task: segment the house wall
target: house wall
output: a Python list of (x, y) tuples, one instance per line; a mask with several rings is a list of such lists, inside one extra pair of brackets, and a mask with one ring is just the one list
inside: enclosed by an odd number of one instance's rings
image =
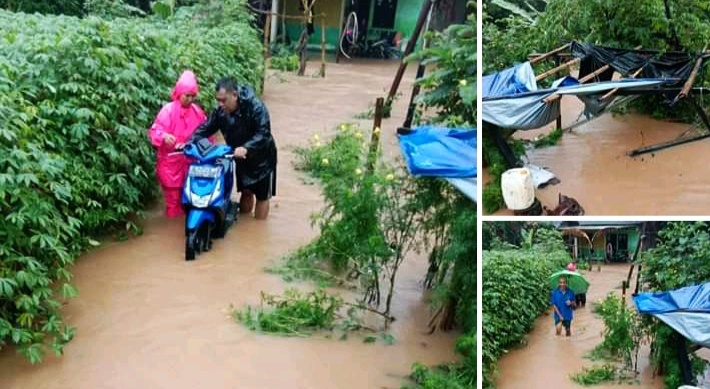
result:
[[(343, 9), (343, 0), (315, 0), (314, 9), (316, 14), (325, 14), (326, 43), (331, 50), (338, 46), (340, 35), (341, 14)], [(421, 8), (425, 0), (398, 0), (394, 26), (395, 30), (403, 33), (403, 43), (406, 43), (413, 33)], [(297, 41), (302, 30), (302, 22), (289, 18), (286, 22), (286, 31), (290, 41)], [(382, 30), (372, 28), (372, 17), (377, 0), (372, 0), (368, 20), (368, 39), (379, 39)], [(282, 0), (283, 6), (286, 6), (286, 15), (301, 15), (299, 8), (299, 0)], [(309, 45), (320, 45), (321, 39), (320, 22), (317, 18), (314, 31), (309, 40)], [(279, 20), (279, 30), (281, 24)]]
[[(340, 25), (343, 0), (316, 0), (314, 4), (314, 14), (325, 14), (325, 21), (326, 43), (332, 49), (337, 46), (340, 34)], [(286, 19), (286, 29), (287, 35), (292, 42), (298, 41), (303, 27), (302, 20)], [(302, 13), (299, 9), (300, 0), (282, 0), (285, 6), (286, 14), (292, 16), (296, 15), (301, 17)], [(321, 40), (321, 19), (315, 19), (314, 24), (315, 30), (309, 39), (309, 44), (320, 46)]]
[[(627, 234), (627, 246), (623, 249), (627, 251), (630, 258), (633, 254), (640, 238), (640, 232), (638, 228), (625, 228), (614, 231), (618, 234)], [(615, 232), (613, 231), (606, 231), (603, 237), (597, 238), (594, 242), (594, 257), (605, 257), (606, 255), (607, 234)], [(591, 238), (595, 231), (585, 231)]]

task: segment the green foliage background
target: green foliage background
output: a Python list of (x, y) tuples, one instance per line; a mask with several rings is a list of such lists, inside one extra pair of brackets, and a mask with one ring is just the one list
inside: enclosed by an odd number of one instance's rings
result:
[(38, 362), (48, 345), (58, 354), (73, 335), (73, 330), (60, 319), (58, 298), (75, 296), (76, 291), (71, 285), (70, 267), (77, 255), (115, 228), (138, 230), (129, 220), (147, 205), (156, 192), (153, 152), (145, 134), (161, 105), (169, 100), (170, 91), (181, 71), (189, 67), (196, 72), (203, 89), (200, 100), (206, 108), (212, 107), (211, 86), (220, 76), (233, 75), (237, 80), (260, 86), (262, 46), (248, 18), (234, 19), (212, 30), (186, 18), (163, 21), (151, 19), (118, 19), (111, 21), (90, 17), (84, 19), (62, 16), (24, 15), (0, 10), (0, 122), (0, 213), (5, 216), (0, 231), (0, 344), (13, 343), (32, 362)]

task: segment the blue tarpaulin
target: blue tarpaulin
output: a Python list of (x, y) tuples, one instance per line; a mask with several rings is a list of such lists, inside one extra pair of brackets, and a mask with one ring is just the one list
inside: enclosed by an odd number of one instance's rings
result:
[(411, 133), (399, 136), (399, 142), (401, 150), (410, 173), (415, 176), (441, 177), (446, 179), (472, 200), (476, 201), (477, 157), (477, 145), (476, 136), (477, 132), (475, 128), (451, 128), (428, 126), (421, 126), (412, 129)]
[(657, 87), (664, 84), (675, 83), (678, 79), (627, 79), (581, 84), (576, 78), (569, 76), (556, 80), (549, 89), (538, 89), (535, 75), (529, 62), (527, 62), (484, 77), (482, 83), (482, 111), (483, 121), (505, 129), (524, 130), (537, 129), (555, 120), (560, 115), (560, 100), (545, 103), (544, 100), (553, 95), (575, 95), (585, 103), (585, 114), (588, 119), (603, 112), (613, 98), (601, 103), (596, 98), (609, 91), (619, 89), (639, 91)]
[(505, 96), (515, 95), (521, 93), (532, 92), (537, 90), (537, 86), (534, 72), (530, 63), (526, 62), (496, 73), (482, 77), (482, 98)]
[(650, 293), (641, 293), (633, 298), (634, 302), (639, 313), (653, 315), (671, 327), (692, 342), (710, 348), (710, 282), (702, 285), (685, 287), (673, 291)]

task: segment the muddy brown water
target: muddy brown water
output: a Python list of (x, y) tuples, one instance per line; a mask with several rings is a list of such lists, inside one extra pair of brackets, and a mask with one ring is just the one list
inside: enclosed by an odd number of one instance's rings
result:
[[(689, 125), (658, 121), (646, 116), (634, 115), (615, 116), (611, 114), (606, 114), (593, 120), (577, 126), (564, 134), (558, 145), (529, 151), (528, 156), (531, 164), (547, 168), (561, 180), (560, 184), (538, 189), (536, 194), (541, 203), (549, 208), (557, 206), (558, 193), (575, 198), (589, 215), (699, 215), (710, 214), (710, 205), (705, 198), (710, 186), (706, 167), (707, 161), (706, 156), (710, 154), (710, 139), (703, 140), (633, 157), (626, 156), (634, 149), (672, 140), (689, 130)], [(584, 105), (575, 97), (563, 97), (562, 102), (563, 128), (576, 122)], [(554, 123), (540, 130), (520, 131), (513, 135), (521, 139), (528, 139), (547, 133), (554, 127)], [(512, 215), (512, 211), (502, 208), (495, 215)]]
[[(74, 268), (75, 282), (81, 293), (62, 310), (66, 320), (78, 329), (74, 340), (67, 346), (63, 358), (48, 357), (44, 363), (33, 367), (11, 348), (0, 350), (0, 388), (36, 389), (45, 388), (289, 388), (399, 388), (414, 362), (434, 364), (457, 360), (453, 350), (456, 333), (425, 334), (430, 312), (421, 281), (426, 271), (425, 258), (413, 258), (403, 265), (392, 310), (397, 319), (389, 331), (396, 339), (395, 345), (365, 344), (357, 337), (344, 341), (315, 338), (280, 338), (251, 332), (229, 318), (227, 307), (259, 303), (260, 292), (279, 293), (291, 285), (264, 271), (286, 253), (308, 242), (317, 234), (310, 226), (309, 215), (322, 205), (318, 187), (302, 183), (302, 175), (293, 170), (290, 146), (305, 144), (314, 131), (327, 135), (341, 121), (350, 121), (391, 84), (397, 63), (375, 61), (328, 65), (326, 79), (290, 75), (269, 77), (264, 97), (271, 113), (272, 126), (280, 151), (278, 198), (274, 199), (269, 220), (261, 222), (244, 216), (223, 241), (216, 241), (213, 249), (193, 262), (184, 262), (183, 221), (163, 219), (160, 208), (151, 212), (144, 224), (145, 234), (125, 242), (110, 243), (79, 258)], [(415, 70), (410, 67), (401, 86), (407, 97), (397, 101), (392, 118), (383, 122), (383, 142), (390, 155), (396, 154), (394, 130), (402, 123)], [(308, 63), (307, 75), (316, 70), (319, 64)]]
[[(601, 265), (601, 272), (594, 266), (593, 270), (582, 272), (591, 285), (587, 297), (587, 307), (576, 309), (572, 325), (572, 334), (569, 338), (556, 336), (551, 311), (536, 320), (534, 331), (528, 334), (525, 347), (511, 350), (499, 362), (499, 375), (496, 386), (500, 389), (582, 388), (570, 379), (570, 375), (580, 372), (585, 368), (600, 364), (584, 357), (602, 341), (602, 333), (604, 326), (601, 320), (592, 313), (592, 305), (611, 292), (621, 295), (621, 282), (627, 278), (629, 264)], [(638, 368), (640, 373), (638, 377), (639, 382), (625, 384), (594, 385), (596, 389), (617, 389), (632, 388), (659, 389), (663, 388), (662, 377), (653, 377), (653, 372), (648, 360), (648, 347), (644, 346), (641, 350)], [(630, 294), (626, 300), (630, 302)]]

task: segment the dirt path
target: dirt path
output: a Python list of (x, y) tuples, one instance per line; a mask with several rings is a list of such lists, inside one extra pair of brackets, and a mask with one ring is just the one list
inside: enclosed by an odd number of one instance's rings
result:
[[(456, 334), (423, 335), (428, 319), (428, 307), (422, 296), (421, 280), (426, 270), (425, 260), (415, 260), (405, 264), (395, 300), (394, 313), (398, 318), (391, 331), (397, 341), (393, 346), (366, 344), (355, 338), (345, 342), (322, 339), (287, 339), (254, 334), (236, 323), (225, 313), (229, 305), (241, 306), (258, 302), (260, 292), (278, 293), (288, 286), (277, 277), (266, 273), (262, 269), (284, 254), (307, 242), (316, 235), (310, 227), (309, 215), (321, 205), (318, 187), (302, 184), (301, 175), (293, 171), (291, 146), (305, 143), (314, 131), (326, 134), (338, 123), (350, 120), (388, 87), (396, 70), (396, 63), (371, 62), (355, 64), (328, 65), (326, 79), (286, 75), (287, 82), (280, 82), (278, 77), (269, 77), (264, 97), (271, 114), (273, 130), (280, 150), (278, 194), (268, 221), (260, 222), (245, 217), (231, 230), (225, 240), (216, 242), (214, 249), (193, 262), (183, 261), (182, 220), (165, 220), (157, 209), (145, 223), (145, 235), (125, 242), (109, 244), (80, 258), (73, 272), (81, 295), (64, 307), (65, 318), (77, 328), (77, 334), (60, 360), (50, 357), (42, 365), (32, 366), (10, 348), (0, 351), (0, 388), (73, 388), (237, 388), (248, 389), (398, 388), (414, 361), (433, 364), (454, 360), (453, 346)], [(406, 112), (402, 98), (383, 127), (385, 146), (391, 153), (396, 153), (393, 132)], [(415, 69), (409, 69), (401, 88), (408, 93)], [(316, 69), (318, 64), (309, 63), (309, 69)]]
[[(657, 121), (647, 116), (631, 115), (615, 117), (611, 114), (606, 114), (591, 121), (580, 125), (564, 135), (558, 145), (529, 151), (528, 156), (532, 164), (547, 168), (561, 180), (560, 184), (537, 190), (536, 195), (543, 205), (553, 209), (557, 204), (558, 193), (573, 197), (584, 207), (587, 215), (689, 215), (708, 214), (710, 207), (704, 197), (710, 188), (710, 182), (707, 178), (705, 157), (710, 151), (710, 139), (703, 140), (631, 158), (626, 153), (638, 148), (672, 140), (689, 130), (689, 125)], [(575, 122), (583, 108), (579, 99), (567, 97), (562, 100), (563, 128)], [(515, 137), (527, 139), (550, 132), (555, 123), (540, 130), (516, 132)], [(512, 211), (500, 210), (495, 215), (512, 215)]]
[[(592, 361), (585, 359), (585, 355), (602, 341), (601, 334), (604, 328), (602, 321), (592, 313), (592, 304), (601, 299), (609, 292), (621, 293), (620, 287), (621, 281), (626, 279), (628, 272), (628, 265), (604, 265), (599, 273), (595, 265), (593, 271), (583, 272), (591, 286), (588, 294), (586, 307), (575, 310), (572, 328), (573, 334), (569, 338), (555, 336), (551, 314), (544, 315), (537, 320), (535, 328), (528, 336), (526, 346), (520, 349), (512, 350), (499, 361), (499, 378), (496, 386), (501, 389), (528, 389), (573, 388), (582, 387), (570, 380), (570, 375), (581, 372), (584, 367), (590, 367), (594, 365)], [(639, 388), (650, 389), (663, 387), (661, 377), (653, 378), (647, 357), (649, 349), (643, 348), (640, 353), (642, 357), (639, 362), (640, 384), (620, 385), (615, 384), (592, 386), (596, 389), (610, 389)]]

